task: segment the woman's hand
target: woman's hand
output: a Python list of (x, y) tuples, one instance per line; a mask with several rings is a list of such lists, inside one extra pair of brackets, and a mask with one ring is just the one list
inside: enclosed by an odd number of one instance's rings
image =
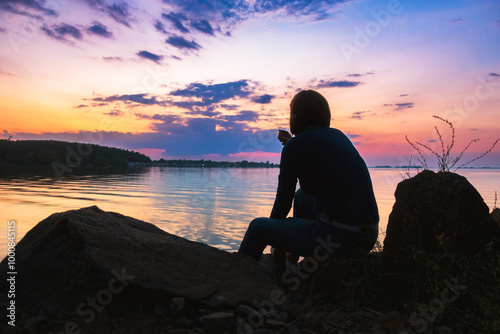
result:
[(284, 130), (279, 130), (278, 133), (277, 137), (280, 141), (284, 146), (292, 137), (292, 136), (288, 131)]

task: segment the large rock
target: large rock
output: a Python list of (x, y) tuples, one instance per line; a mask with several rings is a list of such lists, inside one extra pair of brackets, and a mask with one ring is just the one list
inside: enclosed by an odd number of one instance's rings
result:
[[(101, 308), (124, 307), (128, 306), (144, 308), (161, 304), (168, 306), (170, 301), (180, 300), (195, 307), (217, 308), (234, 307), (240, 303), (269, 298), (270, 292), (276, 288), (254, 260), (241, 254), (225, 252), (203, 244), (189, 241), (170, 234), (148, 223), (112, 212), (105, 212), (95, 206), (78, 210), (54, 214), (38, 224), (21, 240), (16, 248), (16, 302), (18, 322), (37, 314), (74, 314), (79, 314), (85, 321), (91, 318), (93, 310), (100, 312)], [(1, 273), (7, 273), (7, 257), (0, 264)], [(6, 279), (0, 282), (1, 291), (6, 291)], [(0, 302), (5, 306), (6, 293), (1, 293)]]
[(491, 213), (490, 216), (497, 224), (500, 228), (500, 209), (498, 208), (494, 208)]
[(395, 193), (396, 200), (389, 218), (384, 246), (384, 254), (393, 258), (403, 258), (416, 252), (423, 251), (431, 253), (444, 252), (459, 253), (469, 255), (478, 253), (499, 233), (499, 229), (490, 217), (488, 207), (484, 202), (481, 196), (465, 177), (449, 172), (436, 172), (425, 170), (415, 176), (399, 183)]

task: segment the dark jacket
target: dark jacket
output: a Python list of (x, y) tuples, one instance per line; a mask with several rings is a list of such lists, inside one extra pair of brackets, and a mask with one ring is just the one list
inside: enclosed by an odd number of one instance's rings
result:
[(291, 208), (298, 179), (301, 188), (305, 193), (315, 198), (316, 214), (325, 214), (336, 221), (350, 225), (377, 225), (379, 220), (378, 210), (368, 169), (364, 161), (350, 140), (339, 130), (332, 128), (317, 126), (308, 129), (288, 141), (284, 147), (281, 156), (279, 181), (276, 198), (270, 218), (286, 218)]

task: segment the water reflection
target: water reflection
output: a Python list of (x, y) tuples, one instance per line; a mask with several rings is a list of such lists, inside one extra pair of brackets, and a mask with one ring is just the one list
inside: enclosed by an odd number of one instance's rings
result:
[[(133, 172), (85, 176), (72, 175), (68, 178), (58, 179), (39, 173), (35, 175), (23, 175), (7, 178), (0, 178), (0, 200), (2, 207), (0, 214), (0, 235), (7, 236), (7, 221), (16, 220), (18, 240), (37, 223), (54, 213), (95, 205), (106, 211), (113, 211), (152, 223), (166, 231), (192, 240), (206, 243), (219, 248), (231, 251), (236, 251), (249, 223), (254, 217), (269, 216), (275, 195), (279, 169), (193, 168), (165, 168), (153, 167)], [(380, 226), (384, 231), (394, 202), (394, 193), (396, 186), (403, 178), (396, 169), (370, 169), (379, 208), (381, 220)], [(494, 203), (494, 191), (500, 189), (498, 182), (500, 170), (464, 170), (461, 174), (467, 177), (480, 193), (491, 208)], [(6, 237), (0, 239), (0, 257), (6, 256)]]

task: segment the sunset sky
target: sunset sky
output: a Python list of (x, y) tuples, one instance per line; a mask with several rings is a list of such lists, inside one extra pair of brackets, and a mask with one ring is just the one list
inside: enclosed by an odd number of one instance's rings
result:
[[(277, 129), (288, 129), (289, 102), (300, 89), (316, 89), (328, 99), (332, 112), (332, 126), (347, 133), (369, 165), (406, 165), (414, 152), (404, 136), (437, 150), (442, 150), (434, 126), (438, 128), (447, 143), (450, 139), (449, 127), (432, 115), (448, 119), (455, 127), (455, 155), (474, 139), (481, 139), (469, 147), (462, 162), (486, 152), (500, 134), (500, 1), (320, 0), (148, 0), (140, 1), (104, 0), (1, 0), (0, 8), (0, 136), (7, 139), (51, 139), (92, 143), (141, 151), (154, 159), (167, 158), (269, 161), (278, 163), (282, 146), (276, 138)], [(471, 166), (500, 167), (500, 143), (492, 152)]]

